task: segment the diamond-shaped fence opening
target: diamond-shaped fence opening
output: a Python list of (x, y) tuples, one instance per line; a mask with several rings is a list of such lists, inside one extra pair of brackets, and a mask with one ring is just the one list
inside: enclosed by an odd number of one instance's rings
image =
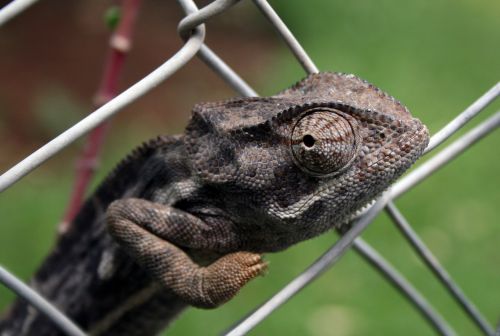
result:
[[(302, 273), (271, 298), (235, 325), (226, 331), (226, 335), (242, 335), (249, 331), (336, 263), (351, 247), (379, 272), (403, 295), (408, 299), (438, 333), (445, 335), (455, 335), (455, 331), (422, 295), (381, 255), (359, 236), (381, 210), (385, 210), (404, 237), (429, 269), (483, 334), (493, 335), (495, 330), (435, 257), (395, 205), (394, 200), (408, 191), (465, 151), (474, 143), (496, 130), (500, 124), (500, 110), (444, 148), (437, 150), (438, 146), (455, 133), (500, 95), (500, 84), (497, 83), (432, 137), (426, 152), (438, 152), (401, 179), (368, 209), (356, 219), (351, 228), (329, 249)], [(230, 86), (242, 96), (257, 96), (256, 92), (230, 68), (204, 43), (205, 33), (204, 23), (212, 17), (223, 13), (238, 1), (234, 0), (217, 0), (198, 10), (192, 0), (177, 0), (187, 16), (179, 23), (178, 32), (186, 42), (177, 52), (154, 71), (53, 139), (0, 176), (0, 191), (4, 191), (67, 146), (146, 93), (187, 64), (193, 57), (198, 56)], [(68, 335), (86, 335), (82, 330), (42, 297), (12, 274), (0, 266), (0, 282), (22, 297), (50, 318)], [(266, 0), (252, 0), (255, 5), (281, 36), (290, 50), (307, 73), (316, 73), (318, 69), (298, 42)], [(37, 0), (14, 0), (0, 11), (0, 26), (26, 9)]]

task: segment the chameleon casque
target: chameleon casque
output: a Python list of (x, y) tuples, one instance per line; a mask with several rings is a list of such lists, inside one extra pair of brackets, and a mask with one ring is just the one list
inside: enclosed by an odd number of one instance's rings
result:
[[(399, 102), (374, 86), (352, 75), (336, 73), (317, 73), (309, 76), (283, 92), (267, 98), (237, 98), (219, 102), (197, 104), (184, 135), (159, 137), (142, 145), (121, 162), (86, 202), (66, 233), (59, 238), (54, 249), (33, 278), (32, 286), (92, 335), (154, 335), (166, 326), (187, 306), (211, 308), (228, 301), (250, 280), (263, 272), (267, 265), (261, 259), (261, 253), (280, 251), (292, 245), (348, 223), (360, 209), (379, 195), (421, 155), (428, 142), (428, 129)], [(62, 334), (51, 321), (19, 299), (0, 323), (0, 335), (57, 335)]]

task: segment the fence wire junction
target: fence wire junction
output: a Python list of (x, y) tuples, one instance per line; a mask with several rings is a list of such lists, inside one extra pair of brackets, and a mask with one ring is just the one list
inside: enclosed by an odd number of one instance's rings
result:
[[(408, 299), (438, 333), (444, 335), (456, 335), (455, 331), (419, 292), (386, 260), (376, 250), (363, 240), (359, 236), (380, 212), (385, 209), (396, 226), (419, 256), (467, 315), (484, 335), (495, 335), (494, 329), (434, 256), (397, 208), (393, 201), (427, 178), (485, 136), (490, 134), (500, 126), (500, 110), (446, 147), (401, 179), (356, 220), (350, 230), (343, 234), (339, 240), (309, 267), (286, 286), (254, 311), (223, 334), (232, 336), (244, 335), (306, 286), (335, 264), (351, 247), (378, 271)], [(240, 0), (217, 0), (198, 10), (193, 0), (177, 0), (186, 16), (179, 24), (178, 33), (185, 41), (183, 47), (154, 71), (24, 159), (0, 176), (0, 192), (4, 191), (47, 160), (129, 104), (136, 100), (168, 78), (185, 65), (196, 55), (241, 96), (258, 96), (254, 90), (204, 43), (205, 35), (205, 21), (224, 12)], [(47, 316), (68, 335), (87, 335), (83, 331), (55, 307), (15, 276), (0, 265), (0, 282), (9, 288)], [(500, 95), (500, 83), (496, 83), (493, 87), (433, 136), (425, 152), (429, 153), (460, 129)], [(284, 41), (297, 60), (308, 74), (318, 72), (318, 69), (287, 27), (266, 0), (253, 0), (254, 4), (268, 20)], [(0, 10), (0, 26), (21, 13), (38, 0), (15, 0)]]

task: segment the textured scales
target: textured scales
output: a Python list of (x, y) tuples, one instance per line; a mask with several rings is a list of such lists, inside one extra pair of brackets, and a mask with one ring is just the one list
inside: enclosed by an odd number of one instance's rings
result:
[[(420, 156), (428, 141), (428, 130), (399, 102), (370, 84), (352, 75), (329, 73), (311, 75), (285, 91), (269, 98), (242, 98), (196, 105), (184, 136), (158, 138), (141, 147), (123, 161), (88, 200), (67, 233), (63, 235), (32, 281), (33, 286), (93, 335), (151, 335), (164, 327), (188, 305), (207, 308), (218, 306), (230, 299), (250, 280), (263, 272), (267, 266), (260, 257), (261, 253), (278, 251), (348, 222), (356, 212), (384, 190)], [(43, 316), (19, 300), (0, 324), (1, 335), (58, 335), (60, 331)]]

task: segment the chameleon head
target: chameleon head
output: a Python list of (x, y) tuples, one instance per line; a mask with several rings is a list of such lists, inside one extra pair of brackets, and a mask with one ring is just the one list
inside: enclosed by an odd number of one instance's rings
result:
[(201, 105), (195, 108), (193, 117), (186, 133), (186, 146), (194, 172), (203, 183), (219, 190), (229, 216), (242, 227), (249, 228), (248, 232), (264, 231), (276, 237), (276, 242), (262, 249), (278, 250), (298, 241), (315, 236), (333, 227), (342, 225), (357, 211), (383, 191), (419, 157), (428, 143), (428, 131), (420, 121), (414, 118), (402, 104), (372, 85), (352, 75), (332, 73), (320, 73), (309, 76), (289, 89), (269, 98), (248, 98)]

